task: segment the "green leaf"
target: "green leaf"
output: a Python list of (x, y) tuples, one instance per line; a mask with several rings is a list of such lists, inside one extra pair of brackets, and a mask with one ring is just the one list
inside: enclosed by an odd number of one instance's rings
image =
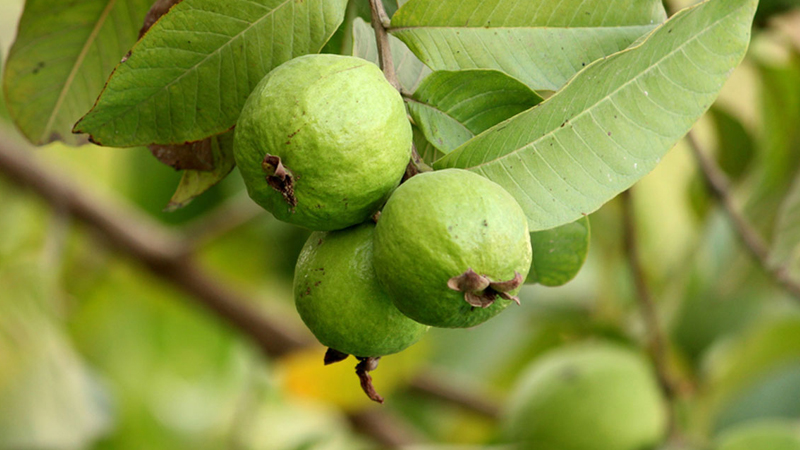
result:
[(233, 170), (235, 163), (233, 156), (233, 130), (222, 135), (209, 138), (213, 157), (213, 169), (209, 171), (185, 170), (177, 189), (166, 208), (166, 211), (173, 211), (186, 206), (189, 202), (215, 185), (223, 179)]
[[(424, 78), (431, 73), (430, 69), (426, 66), (398, 39), (390, 35), (389, 37), (390, 49), (397, 76), (404, 91), (413, 92)], [(378, 64), (377, 46), (373, 29), (369, 24), (359, 17), (353, 21), (353, 55)]]
[(494, 127), (472, 139), (437, 162), (436, 168), (456, 167), (470, 169), (502, 185), (516, 198), (526, 213), (532, 231), (551, 228), (574, 220), (593, 211), (651, 171), (664, 155), (691, 127), (715, 99), (725, 81), (744, 56), (750, 37), (750, 25), (757, 1), (753, 0), (710, 0), (679, 12), (639, 45), (594, 63), (581, 72), (560, 91), (536, 107)]
[(431, 144), (426, 138), (422, 131), (417, 127), (412, 125), (413, 137), (413, 143), (418, 153), (425, 164), (430, 165), (435, 161), (441, 158), (444, 154)]
[(590, 223), (588, 217), (582, 217), (577, 221), (548, 230), (537, 231), (531, 233), (531, 244), (533, 251), (533, 263), (525, 283), (537, 283), (547, 286), (562, 286), (574, 278), (580, 270), (584, 263), (588, 254), (590, 237)]
[(415, 123), (423, 132), (427, 140), (441, 152), (446, 154), (481, 132), (521, 112), (531, 108), (542, 101), (541, 97), (525, 85), (501, 72), (493, 70), (476, 69), (455, 72), (447, 71), (437, 71), (428, 76), (419, 86), (411, 97), (406, 97), (407, 106)]
[(136, 41), (138, 33), (151, 2), (147, 0), (89, 0), (78, 2), (54, 2), (47, 0), (27, 0), (19, 25), (18, 34), (10, 52), (3, 78), (3, 85), (9, 110), (15, 123), (28, 140), (38, 145), (60, 140), (75, 145), (85, 140), (71, 134), (72, 126), (93, 104), (113, 69)]
[(453, 70), (483, 68), (502, 70), (536, 90), (557, 90), (573, 75), (591, 62), (626, 48), (642, 35), (649, 32), (667, 18), (660, 0), (641, 0), (634, 2), (624, 2), (601, 0), (565, 0), (557, 2), (547, 2), (536, 0), (410, 0), (400, 8), (392, 19), (391, 33), (401, 39), (426, 64), (435, 70)]
[(738, 180), (744, 175), (755, 153), (755, 143), (743, 124), (734, 116), (720, 107), (712, 106), (709, 112), (715, 126), (718, 139), (718, 150), (717, 159), (720, 167), (732, 180)]
[(201, 140), (229, 129), (235, 124), (242, 106), (252, 90), (265, 74), (280, 64), (300, 55), (318, 52), (342, 22), (347, 0), (231, 0), (223, 2), (211, 0), (184, 0), (162, 17), (133, 48), (129, 57), (116, 68), (93, 109), (75, 125), (74, 132), (90, 134), (93, 142), (110, 146), (130, 146), (155, 144), (179, 144)]
[(0, 360), (0, 448), (7, 449), (16, 448), (67, 449), (88, 448), (93, 441), (107, 432), (111, 422), (110, 412), (105, 394), (67, 338), (64, 328), (54, 313), (54, 303), (60, 296), (54, 287), (53, 281), (37, 264), (17, 261), (13, 264), (0, 269), (0, 286), (4, 286), (0, 301), (0, 352), (3, 356)]
[(769, 259), (770, 265), (787, 269), (789, 275), (800, 278), (800, 175), (795, 181), (788, 195), (779, 209), (775, 231)]

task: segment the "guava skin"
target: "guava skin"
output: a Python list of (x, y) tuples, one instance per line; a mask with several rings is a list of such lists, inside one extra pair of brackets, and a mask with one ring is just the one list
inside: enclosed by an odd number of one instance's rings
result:
[(556, 349), (538, 359), (524, 372), (512, 394), (505, 422), (505, 435), (510, 442), (525, 443), (526, 447), (547, 450), (638, 450), (656, 447), (663, 439), (667, 430), (667, 414), (666, 405), (652, 369), (642, 356), (616, 344), (598, 343), (588, 345), (584, 344)]
[(418, 341), (429, 328), (406, 317), (394, 305), (378, 283), (373, 267), (373, 245), (374, 223), (368, 221), (358, 226), (338, 231), (312, 233), (301, 252), (296, 265), (294, 283), (294, 294), (296, 307), (303, 321), (322, 344), (338, 351), (359, 357), (377, 357), (399, 352)]
[[(245, 103), (236, 127), (234, 145), (234, 156), (251, 198), (281, 220), (319, 231), (342, 229), (363, 222), (377, 211), (400, 181), (410, 158), (412, 134), (401, 95), (386, 81), (378, 66), (359, 58), (346, 56), (319, 54), (298, 57), (279, 66), (261, 80)], [(268, 154), (277, 159), (291, 178), (291, 196), (287, 195), (269, 181), (274, 171), (263, 164)]]
[[(469, 270), (494, 282), (511, 280), (518, 276), (523, 280), (529, 270), (532, 256), (527, 220), (521, 208), (510, 194), (494, 182), (466, 170), (448, 169), (416, 175), (397, 188), (383, 209), (375, 231), (375, 269), (380, 282), (399, 310), (418, 322), (439, 327), (471, 327), (482, 323), (500, 312), (512, 302), (498, 296), (490, 306), (484, 308), (473, 306), (465, 300), (465, 294), (448, 285), (452, 278), (465, 274)], [(518, 291), (517, 287), (507, 293), (512, 295)]]

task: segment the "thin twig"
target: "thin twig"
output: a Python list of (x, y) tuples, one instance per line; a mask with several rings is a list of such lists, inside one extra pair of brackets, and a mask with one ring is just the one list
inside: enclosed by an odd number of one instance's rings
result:
[(647, 337), (649, 350), (655, 364), (657, 375), (663, 391), (671, 406), (672, 414), (670, 414), (670, 428), (674, 433), (675, 429), (674, 407), (677, 390), (670, 368), (667, 341), (663, 329), (660, 323), (654, 299), (648, 285), (641, 261), (638, 244), (637, 230), (635, 221), (633, 200), (631, 190), (621, 193), (625, 252), (631, 269), (640, 311), (647, 328)]
[(428, 397), (444, 401), (448, 403), (458, 405), (463, 408), (483, 416), (493, 419), (499, 418), (500, 414), (500, 408), (496, 403), (485, 397), (466, 389), (461, 388), (453, 383), (444, 383), (439, 380), (444, 378), (429, 372), (419, 375), (409, 383), (409, 387), (412, 392), (420, 393)]
[(686, 140), (696, 160), (701, 172), (710, 191), (717, 200), (731, 223), (737, 235), (752, 258), (775, 282), (796, 298), (800, 300), (800, 283), (791, 277), (787, 268), (783, 266), (775, 266), (769, 263), (769, 247), (761, 236), (738, 209), (730, 192), (730, 183), (725, 175), (712, 159), (705, 155), (692, 131), (686, 135)]
[(355, 430), (369, 435), (386, 450), (391, 450), (398, 449), (411, 444), (418, 444), (424, 442), (423, 438), (403, 420), (385, 410), (370, 409), (360, 411), (348, 414), (347, 418)]
[(401, 85), (397, 77), (394, 66), (388, 37), (388, 33), (384, 24), (389, 20), (384, 8), (381, 0), (370, 0), (372, 23), (375, 34), (380, 66), (383, 71), (387, 81), (399, 91), (401, 90)]
[[(375, 34), (380, 66), (388, 82), (402, 94), (402, 87), (397, 76), (392, 58), (389, 37), (387, 30), (390, 21), (381, 0), (370, 0), (372, 23)], [(431, 170), (423, 162), (415, 147), (412, 144), (412, 154), (411, 161), (407, 170), (406, 179), (420, 172)]]

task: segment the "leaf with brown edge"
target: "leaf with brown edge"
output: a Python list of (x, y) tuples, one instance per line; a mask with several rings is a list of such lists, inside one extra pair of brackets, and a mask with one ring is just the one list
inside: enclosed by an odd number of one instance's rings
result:
[(174, 6), (183, 0), (156, 0), (145, 17), (143, 25), (139, 32), (139, 38), (141, 39), (157, 20), (169, 11)]
[(165, 211), (174, 211), (187, 205), (191, 200), (205, 192), (223, 179), (231, 172), (235, 165), (233, 154), (233, 139), (234, 133), (232, 130), (220, 135), (211, 137), (206, 140), (209, 144), (213, 163), (211, 169), (206, 171), (196, 170), (186, 170)]
[(212, 148), (213, 137), (200, 141), (179, 145), (158, 145), (156, 144), (147, 146), (151, 153), (161, 162), (177, 170), (187, 170), (210, 171), (214, 168), (214, 164)]

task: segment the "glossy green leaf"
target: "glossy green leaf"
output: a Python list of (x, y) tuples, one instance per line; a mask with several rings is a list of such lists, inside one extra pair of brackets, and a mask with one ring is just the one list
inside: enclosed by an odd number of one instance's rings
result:
[(502, 70), (536, 90), (557, 90), (573, 75), (591, 62), (621, 50), (665, 20), (666, 16), (660, 0), (621, 1), (593, 0), (566, 0), (555, 2), (532, 0), (409, 0), (392, 18), (392, 33), (403, 41), (426, 64), (435, 70), (453, 70), (483, 68)]
[(280, 64), (300, 55), (318, 52), (342, 22), (347, 0), (231, 0), (223, 2), (211, 0), (184, 0), (163, 16), (133, 48), (128, 58), (116, 68), (93, 109), (75, 125), (74, 132), (89, 133), (93, 142), (110, 146), (131, 146), (153, 144), (179, 144), (201, 140), (229, 129), (235, 124), (242, 106), (253, 88), (265, 74)]
[(17, 37), (10, 51), (3, 78), (3, 86), (9, 111), (18, 128), (34, 144), (40, 145), (59, 140), (77, 145), (82, 139), (71, 133), (72, 126), (93, 104), (113, 69), (136, 41), (139, 29), (151, 4), (150, 0), (90, 0), (78, 2), (54, 2), (47, 0), (28, 0), (20, 22)]
[(562, 286), (574, 278), (580, 270), (584, 263), (588, 254), (590, 237), (590, 223), (588, 217), (583, 217), (577, 221), (548, 230), (537, 231), (531, 233), (531, 244), (533, 251), (533, 259), (530, 271), (525, 283), (537, 283), (547, 286)]
[(756, 4), (756, 0), (710, 0), (680, 12), (636, 46), (594, 63), (581, 72), (560, 91), (536, 107), (494, 127), (472, 139), (440, 160), (435, 168), (456, 167), (470, 169), (502, 185), (516, 198), (526, 213), (532, 231), (551, 228), (574, 220), (593, 211), (651, 171), (669, 149), (685, 134), (712, 103), (731, 72), (740, 63), (749, 43), (751, 23)]
[(222, 135), (209, 138), (213, 157), (214, 168), (210, 171), (184, 170), (180, 183), (166, 208), (167, 211), (172, 211), (186, 206), (189, 202), (221, 181), (233, 170), (235, 163), (233, 156), (233, 130)]
[(476, 135), (497, 124), (521, 112), (531, 108), (542, 101), (541, 97), (525, 85), (503, 73), (495, 70), (476, 69), (461, 71), (436, 71), (424, 79), (412, 96), (406, 98), (408, 109), (415, 123), (422, 131), (429, 142), (444, 154), (448, 153)]
[[(424, 78), (431, 73), (430, 69), (426, 66), (399, 40), (393, 36), (389, 36), (390, 48), (397, 76), (404, 91), (413, 92)], [(353, 22), (353, 55), (378, 64), (378, 54), (374, 31), (370, 24), (357, 17)]]

